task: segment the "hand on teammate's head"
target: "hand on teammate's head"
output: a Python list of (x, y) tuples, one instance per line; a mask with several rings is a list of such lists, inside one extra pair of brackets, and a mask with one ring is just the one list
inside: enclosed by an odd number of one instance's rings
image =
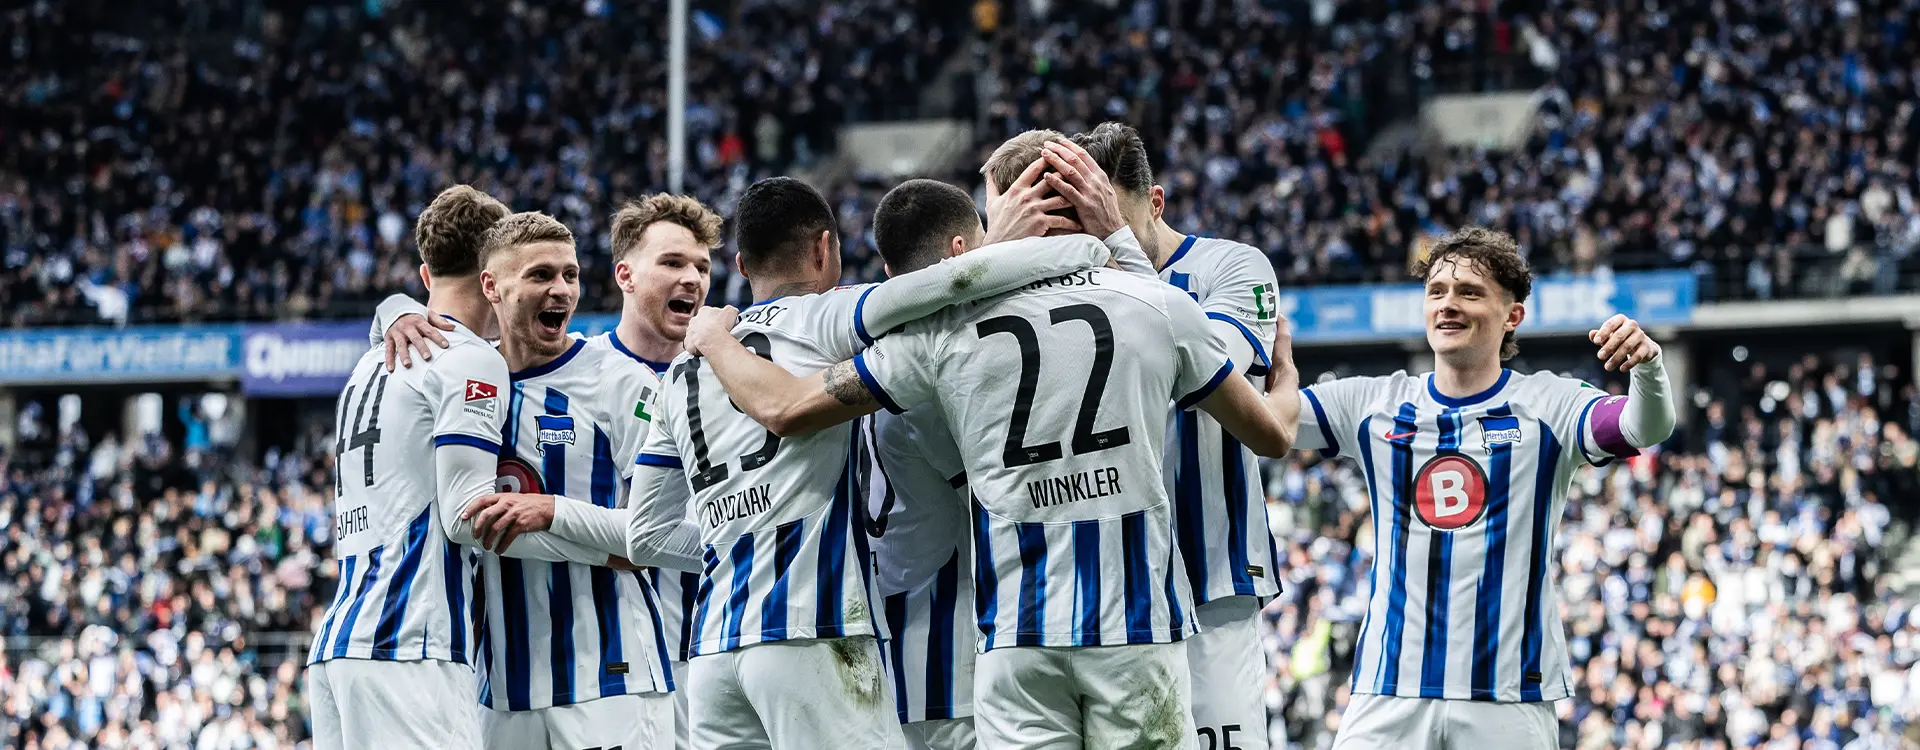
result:
[(1031, 164), (1005, 189), (989, 198), (987, 208), (987, 229), (983, 245), (1056, 233), (1073, 233), (1082, 231), (1080, 223), (1071, 218), (1050, 213), (1073, 205), (1064, 197), (1054, 194), (1053, 188), (1040, 177), (1048, 165), (1046, 159), (1038, 159)]
[(1042, 161), (1054, 170), (1043, 175), (1044, 182), (1072, 205), (1085, 232), (1099, 238), (1106, 238), (1126, 225), (1125, 217), (1121, 212), (1117, 194), (1108, 177), (1081, 146), (1070, 141), (1054, 141), (1044, 147)]

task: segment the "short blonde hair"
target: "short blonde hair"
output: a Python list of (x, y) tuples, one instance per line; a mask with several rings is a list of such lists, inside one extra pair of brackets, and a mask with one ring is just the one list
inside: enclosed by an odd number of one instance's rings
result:
[(530, 244), (545, 242), (563, 242), (570, 245), (574, 243), (574, 236), (560, 221), (549, 215), (539, 212), (522, 212), (511, 214), (499, 220), (485, 233), (480, 246), (479, 263), (484, 269), (496, 255)]
[(511, 212), (505, 204), (485, 193), (468, 185), (459, 183), (440, 192), (419, 216), (414, 229), (414, 241), (428, 272), (435, 276), (457, 277), (475, 274), (480, 267), (479, 253), (482, 240), (488, 229)]
[(1049, 142), (1066, 142), (1069, 138), (1058, 131), (1047, 129), (1037, 129), (1020, 133), (997, 147), (980, 170), (996, 192), (1003, 192), (1035, 161), (1042, 158), (1043, 148)]
[(719, 214), (692, 197), (665, 193), (657, 193), (626, 202), (614, 215), (610, 232), (613, 258), (617, 262), (639, 249), (642, 237), (648, 227), (656, 223), (665, 222), (683, 227), (693, 234), (696, 241), (710, 249), (718, 248), (721, 244), (723, 220)]

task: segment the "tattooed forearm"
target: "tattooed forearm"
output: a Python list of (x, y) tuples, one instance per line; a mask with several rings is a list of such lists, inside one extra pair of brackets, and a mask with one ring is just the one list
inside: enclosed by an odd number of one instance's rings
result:
[(875, 397), (859, 377), (852, 361), (844, 361), (831, 366), (824, 377), (824, 390), (841, 404), (849, 406), (862, 406), (876, 403)]

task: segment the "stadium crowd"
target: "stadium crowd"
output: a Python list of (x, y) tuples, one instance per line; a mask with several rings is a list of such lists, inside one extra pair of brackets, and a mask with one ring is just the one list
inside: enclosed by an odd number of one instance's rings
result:
[[(1687, 267), (1710, 299), (1910, 290), (1919, 274), (1919, 149), (1920, 9), (1905, 1), (1644, 4), (1633, 0), (1484, 3), (1058, 3), (988, 0), (967, 4), (748, 0), (728, 14), (695, 13), (690, 72), (688, 192), (723, 210), (751, 178), (813, 164), (833, 150), (840, 123), (910, 116), (951, 57), (969, 54), (979, 80), (961, 92), (959, 117), (979, 116), (981, 149), (1032, 126), (1076, 131), (1110, 118), (1140, 125), (1160, 165), (1174, 226), (1245, 240), (1271, 253), (1283, 284), (1396, 280), (1419, 237), (1474, 222), (1513, 232), (1544, 273)], [(0, 15), (12, 62), (0, 74), (0, 142), (0, 315), (7, 325), (358, 315), (387, 292), (416, 285), (406, 223), (438, 185), (467, 180), (523, 209), (544, 209), (594, 239), (619, 200), (666, 186), (663, 4), (627, 0), (459, 5), (378, 0), (282, 10), (257, 0), (145, 3), (132, 11), (104, 4), (39, 2)], [(1535, 85), (1542, 105), (1537, 131), (1520, 151), (1367, 154), (1367, 138), (1434, 92)], [(882, 187), (865, 177), (823, 186), (846, 222), (850, 281), (881, 274), (865, 223)], [(588, 307), (614, 309), (608, 265), (585, 253)], [(745, 292), (723, 268), (715, 294), (731, 302)], [(978, 187), (966, 168), (944, 177)]]
[[(1890, 560), (1883, 555), (1895, 516), (1908, 513), (1920, 487), (1920, 417), (1911, 384), (1868, 358), (1821, 362), (1810, 356), (1783, 373), (1756, 368), (1744, 393), (1720, 393), (1687, 433), (1636, 459), (1577, 473), (1561, 525), (1559, 605), (1573, 662), (1574, 699), (1560, 702), (1561, 746), (1570, 750), (1750, 748), (1774, 750), (1891, 750), (1920, 740), (1920, 601), (1896, 595)], [(1289, 557), (1289, 589), (1267, 609), (1269, 658), (1275, 669), (1268, 704), (1306, 749), (1328, 747), (1346, 699), (1352, 643), (1366, 607), (1367, 574), (1374, 548), (1364, 486), (1353, 463), (1298, 458), (1268, 466), (1271, 519)]]

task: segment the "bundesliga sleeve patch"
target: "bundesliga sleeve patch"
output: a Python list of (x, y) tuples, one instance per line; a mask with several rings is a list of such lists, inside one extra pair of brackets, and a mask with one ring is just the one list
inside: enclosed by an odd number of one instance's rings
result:
[(491, 384), (476, 380), (468, 379), (465, 386), (464, 410), (473, 415), (492, 419), (497, 413), (498, 396), (497, 387)]

